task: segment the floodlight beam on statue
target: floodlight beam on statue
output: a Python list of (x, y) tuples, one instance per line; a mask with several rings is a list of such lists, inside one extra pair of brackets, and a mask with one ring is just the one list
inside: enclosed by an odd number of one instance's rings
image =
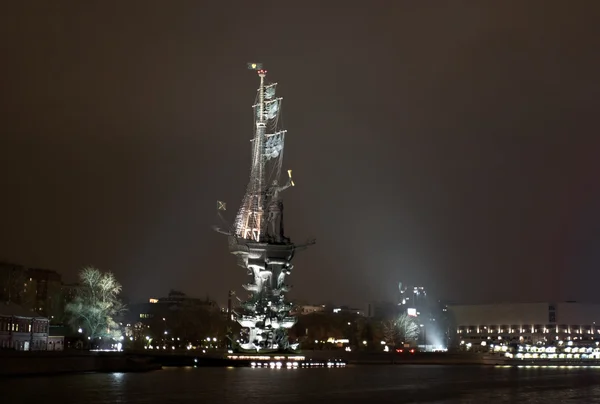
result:
[[(248, 69), (258, 72), (260, 82), (253, 108), (254, 127), (251, 142), (251, 163), (250, 176), (246, 190), (232, 226), (225, 231), (215, 226), (215, 230), (228, 235), (229, 250), (236, 258), (238, 265), (245, 269), (251, 280), (242, 287), (248, 292), (248, 300), (242, 301), (238, 298), (239, 306), (231, 310), (235, 319), (242, 327), (238, 349), (242, 351), (265, 352), (284, 351), (297, 348), (297, 344), (289, 344), (286, 330), (293, 326), (296, 320), (290, 313), (291, 306), (284, 298), (290, 287), (284, 280), (293, 272), (292, 260), (296, 252), (316, 243), (314, 239), (298, 246), (284, 235), (283, 216), (283, 199), (280, 194), (286, 189), (295, 186), (292, 176), (292, 170), (288, 170), (285, 184), (278, 183), (281, 178), (286, 130), (281, 127), (280, 113), (283, 98), (275, 96), (277, 83), (266, 83), (266, 71), (260, 63), (248, 63)], [(222, 213), (226, 211), (226, 203), (217, 200), (217, 213), (225, 224)]]
[[(255, 123), (254, 128), (254, 135), (251, 141), (252, 146), (251, 161), (251, 172), (247, 188), (233, 225), (232, 233), (238, 238), (263, 242), (269, 235), (268, 227), (275, 216), (281, 216), (276, 207), (280, 192), (292, 185), (291, 169), (288, 173), (288, 183), (280, 187), (279, 182), (282, 167), (284, 146), (286, 131), (281, 128), (280, 123), (281, 106), (283, 98), (275, 96), (277, 83), (266, 84), (266, 71), (261, 63), (252, 62), (247, 64), (248, 69), (256, 71), (260, 78), (260, 83), (255, 104), (253, 106)], [(281, 239), (280, 235), (275, 237)]]

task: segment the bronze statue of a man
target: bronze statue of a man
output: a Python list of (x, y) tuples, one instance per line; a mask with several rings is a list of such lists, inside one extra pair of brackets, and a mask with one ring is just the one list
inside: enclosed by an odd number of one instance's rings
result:
[(279, 243), (288, 242), (284, 235), (283, 212), (283, 203), (280, 196), (280, 193), (292, 185), (291, 178), (285, 185), (279, 186), (277, 180), (274, 180), (267, 192), (267, 197), (269, 198), (269, 202), (267, 210), (268, 212), (267, 220), (268, 224), (267, 234), (274, 242)]

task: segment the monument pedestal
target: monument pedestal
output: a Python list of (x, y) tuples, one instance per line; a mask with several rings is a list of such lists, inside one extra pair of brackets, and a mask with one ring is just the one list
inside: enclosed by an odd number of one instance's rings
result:
[(249, 292), (249, 298), (241, 303), (239, 312), (234, 311), (235, 319), (244, 329), (239, 349), (245, 352), (282, 352), (296, 349), (288, 344), (287, 330), (295, 324), (296, 320), (290, 313), (292, 305), (285, 301), (285, 294), (291, 288), (285, 282), (286, 276), (290, 274), (293, 267), (291, 263), (296, 249), (295, 243), (262, 243), (234, 237), (230, 237), (230, 252), (237, 257), (238, 265), (246, 269), (251, 278), (251, 282), (242, 286)]

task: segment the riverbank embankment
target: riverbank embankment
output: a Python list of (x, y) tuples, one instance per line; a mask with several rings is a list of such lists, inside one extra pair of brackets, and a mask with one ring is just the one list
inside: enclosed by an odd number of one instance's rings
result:
[(162, 366), (151, 359), (127, 355), (122, 353), (102, 352), (29, 352), (5, 351), (0, 353), (0, 377), (15, 376), (30, 376), (93, 372), (141, 372), (161, 369)]

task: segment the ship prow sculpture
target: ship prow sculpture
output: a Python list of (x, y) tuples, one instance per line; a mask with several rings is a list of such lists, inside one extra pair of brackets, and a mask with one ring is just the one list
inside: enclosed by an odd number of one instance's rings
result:
[[(292, 179), (292, 170), (287, 170), (286, 182), (281, 182), (285, 135), (287, 131), (282, 128), (280, 119), (282, 98), (276, 96), (277, 83), (266, 83), (267, 71), (263, 69), (261, 64), (249, 63), (248, 68), (257, 72), (260, 79), (260, 84), (253, 107), (255, 120), (254, 135), (251, 140), (252, 150), (250, 179), (243, 199), (232, 226), (226, 226), (227, 230), (214, 226), (215, 230), (228, 236), (230, 252), (236, 256), (238, 265), (245, 269), (252, 280), (243, 286), (248, 293), (248, 299), (241, 302), (238, 308), (232, 312), (234, 318), (242, 327), (239, 343), (234, 346), (236, 350), (244, 352), (282, 352), (296, 350), (297, 344), (289, 344), (287, 332), (297, 321), (290, 313), (292, 305), (284, 299), (291, 287), (285, 282), (286, 276), (291, 274), (293, 267), (291, 263), (295, 252), (315, 243), (313, 239), (297, 246), (285, 235), (282, 192), (295, 185)], [(225, 221), (220, 212), (227, 210), (225, 203), (218, 201), (218, 215)]]

